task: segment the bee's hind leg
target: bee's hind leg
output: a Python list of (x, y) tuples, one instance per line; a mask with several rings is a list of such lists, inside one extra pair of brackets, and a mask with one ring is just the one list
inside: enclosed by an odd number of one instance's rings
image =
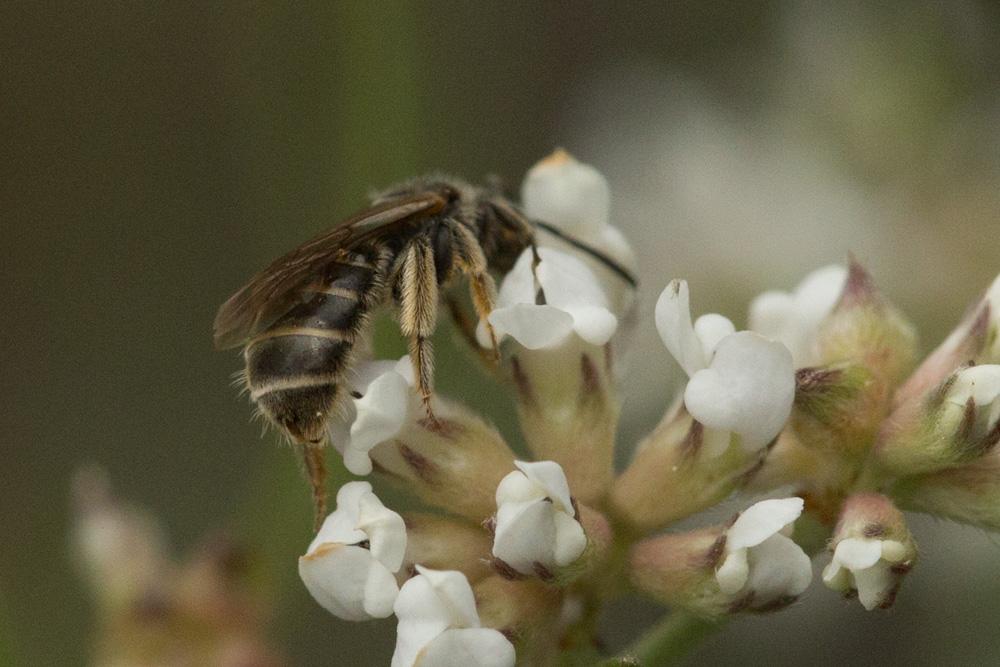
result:
[(438, 290), (433, 253), (430, 244), (424, 239), (415, 239), (405, 251), (403, 262), (397, 275), (395, 292), (400, 309), (400, 322), (402, 333), (408, 339), (409, 353), (417, 387), (430, 425), (436, 426), (438, 422), (432, 411), (431, 400), (433, 393), (433, 351), (431, 337), (435, 328), (438, 303)]
[[(495, 305), (496, 297), (496, 288), (493, 278), (488, 272), (488, 265), (480, 245), (470, 231), (461, 225), (456, 225), (454, 231), (455, 253), (459, 269), (468, 276), (471, 298), (480, 321), (484, 324), (490, 340), (494, 365), (500, 358), (499, 346), (495, 331), (488, 318)], [(474, 331), (466, 334), (477, 350), (481, 350)], [(465, 326), (471, 329), (471, 323)]]

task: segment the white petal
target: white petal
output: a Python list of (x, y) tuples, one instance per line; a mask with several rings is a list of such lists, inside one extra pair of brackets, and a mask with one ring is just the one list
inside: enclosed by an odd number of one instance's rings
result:
[(775, 290), (765, 292), (757, 296), (750, 304), (748, 321), (750, 329), (772, 339), (781, 341), (788, 345), (793, 342), (788, 334), (789, 323), (795, 315), (794, 299), (789, 293)]
[(520, 461), (515, 461), (515, 466), (523, 472), (525, 476), (543, 490), (548, 497), (555, 503), (556, 508), (573, 515), (571, 497), (567, 479), (561, 466), (553, 461), (526, 462)]
[(841, 295), (848, 276), (848, 269), (841, 265), (828, 265), (814, 271), (807, 275), (797, 287), (794, 295), (797, 317), (805, 326), (815, 330), (823, 319), (831, 312)]
[(847, 538), (842, 540), (837, 544), (834, 554), (834, 559), (854, 572), (871, 567), (880, 560), (882, 552), (881, 541), (875, 539)]
[(947, 399), (957, 405), (964, 406), (971, 397), (976, 406), (990, 405), (1000, 397), (1000, 365), (987, 364), (969, 367), (958, 372), (953, 383), (948, 392)]
[(534, 305), (527, 302), (510, 306), (497, 308), (492, 311), (488, 318), (498, 337), (509, 335), (526, 348), (531, 350), (551, 348), (557, 346), (573, 332), (574, 320), (572, 315), (552, 305)]
[(419, 575), (427, 579), (441, 603), (450, 612), (450, 627), (479, 627), (480, 623), (472, 589), (465, 575), (461, 572), (448, 570), (435, 570), (417, 565), (416, 569)]
[(807, 589), (812, 579), (811, 560), (795, 542), (781, 534), (776, 534), (749, 550), (750, 573), (747, 587), (754, 592), (753, 602), (756, 607), (784, 597), (797, 597)]
[(392, 667), (409, 667), (415, 664), (418, 655), (423, 648), (435, 638), (450, 627), (451, 615), (442, 605), (431, 584), (425, 576), (414, 576), (404, 583), (395, 602), (394, 611), (398, 619), (396, 646), (391, 663)]
[(333, 614), (345, 620), (356, 621), (387, 617), (391, 615), (398, 590), (395, 578), (382, 564), (375, 560), (367, 549), (339, 544), (327, 544), (299, 559), (299, 573), (309, 592), (318, 603)]
[(350, 389), (363, 395), (368, 393), (370, 385), (379, 377), (387, 373), (397, 370), (398, 362), (387, 360), (376, 360), (366, 362), (358, 365), (348, 377), (348, 382)]
[(391, 572), (397, 572), (402, 564), (406, 547), (406, 531), (404, 521), (399, 514), (385, 507), (374, 493), (367, 493), (360, 500), (360, 513), (358, 527), (369, 536), (370, 548), (373, 557), (380, 562)]
[(566, 311), (573, 319), (574, 331), (586, 342), (596, 346), (603, 346), (612, 338), (618, 327), (618, 319), (607, 308), (587, 306), (583, 307), (568, 307)]
[(513, 667), (516, 658), (514, 646), (498, 631), (485, 628), (451, 629), (442, 633), (430, 642), (419, 655), (415, 664), (419, 667)]
[(757, 545), (777, 533), (785, 526), (795, 521), (802, 513), (805, 502), (799, 497), (780, 499), (770, 499), (758, 502), (742, 512), (727, 532), (726, 550), (732, 551)]
[(871, 610), (877, 607), (885, 599), (885, 595), (895, 583), (890, 564), (880, 561), (871, 567), (853, 572), (859, 600), (866, 610)]
[(765, 445), (778, 435), (790, 415), (795, 391), (794, 369), (791, 354), (782, 344), (767, 340), (751, 332), (741, 332), (728, 336), (720, 342), (709, 368), (696, 372), (685, 389), (685, 404), (689, 412), (700, 422), (712, 428), (734, 431), (741, 436), (743, 445), (748, 449), (755, 449)]
[(901, 542), (893, 540), (882, 540), (881, 558), (891, 563), (898, 563), (902, 562), (910, 557), (909, 549)]
[(537, 562), (549, 567), (555, 566), (556, 528), (554, 517), (555, 509), (552, 503), (540, 500), (523, 503), (507, 503), (498, 508), (492, 554), (523, 574), (530, 574), (534, 572), (533, 564)]
[(406, 422), (411, 388), (403, 376), (391, 370), (377, 377), (369, 386), (363, 397), (354, 401), (357, 413), (356, 419), (351, 427), (351, 435), (350, 448), (362, 451), (368, 451), (376, 445), (394, 439)]
[(563, 567), (575, 562), (583, 553), (587, 545), (587, 538), (581, 524), (571, 516), (562, 512), (555, 512), (553, 516), (555, 527), (555, 542), (553, 552), (554, 564), (559, 567)]
[(716, 579), (722, 592), (727, 595), (734, 595), (742, 589), (747, 581), (749, 573), (749, 566), (746, 549), (737, 549), (727, 555), (723, 563), (716, 572)]
[(563, 151), (559, 151), (534, 166), (526, 176), (521, 189), (521, 196), (525, 212), (529, 218), (543, 221), (577, 235), (599, 231), (608, 221), (610, 202), (610, 192), (606, 179), (591, 165), (580, 163)]
[(705, 360), (711, 360), (719, 343), (728, 335), (735, 333), (735, 327), (729, 319), (719, 314), (711, 313), (700, 316), (694, 323), (694, 330), (701, 344)]
[(695, 333), (690, 317), (688, 284), (682, 280), (673, 280), (660, 295), (655, 308), (655, 322), (658, 333), (670, 353), (689, 376), (706, 367), (706, 360), (701, 343)]
[(498, 508), (504, 504), (525, 502), (543, 499), (547, 494), (543, 488), (529, 478), (522, 471), (513, 471), (504, 477), (498, 485), (495, 497)]
[(311, 553), (325, 543), (355, 544), (367, 539), (367, 535), (357, 527), (360, 510), (360, 501), (363, 496), (372, 492), (371, 483), (360, 481), (343, 484), (338, 491), (336, 498), (336, 510), (328, 515), (308, 548), (307, 553)]
[(583, 260), (571, 254), (551, 248), (539, 248), (539, 255), (542, 260), (537, 269), (538, 279), (544, 291), (546, 303), (565, 310), (574, 307), (592, 307), (607, 308), (608, 300), (598, 278)]

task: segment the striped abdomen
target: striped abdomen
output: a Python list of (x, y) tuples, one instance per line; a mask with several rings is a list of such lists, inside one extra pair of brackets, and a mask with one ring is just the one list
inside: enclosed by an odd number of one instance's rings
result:
[(251, 396), (265, 415), (299, 441), (318, 442), (324, 437), (327, 417), (339, 398), (342, 375), (349, 362), (353, 345), (380, 291), (382, 275), (375, 257), (359, 257), (332, 264), (325, 278), (301, 292), (302, 301), (261, 334), (250, 341), (245, 348), (246, 372)]

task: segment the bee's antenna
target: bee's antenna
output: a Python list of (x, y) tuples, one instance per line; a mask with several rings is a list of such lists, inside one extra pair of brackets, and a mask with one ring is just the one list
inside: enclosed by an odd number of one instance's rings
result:
[(621, 278), (633, 288), (637, 287), (638, 281), (629, 271), (622, 267), (607, 255), (601, 251), (567, 234), (555, 227), (547, 223), (535, 220), (531, 222), (536, 226), (548, 232), (563, 241), (588, 254), (603, 264)]

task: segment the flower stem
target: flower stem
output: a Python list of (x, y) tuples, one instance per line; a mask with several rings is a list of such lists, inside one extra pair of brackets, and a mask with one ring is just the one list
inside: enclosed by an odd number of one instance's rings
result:
[(670, 614), (636, 641), (624, 654), (625, 658), (619, 659), (619, 664), (631, 664), (627, 661), (630, 657), (644, 667), (659, 667), (676, 664), (702, 641), (715, 632), (725, 626), (727, 619), (715, 620), (704, 619), (679, 610)]

